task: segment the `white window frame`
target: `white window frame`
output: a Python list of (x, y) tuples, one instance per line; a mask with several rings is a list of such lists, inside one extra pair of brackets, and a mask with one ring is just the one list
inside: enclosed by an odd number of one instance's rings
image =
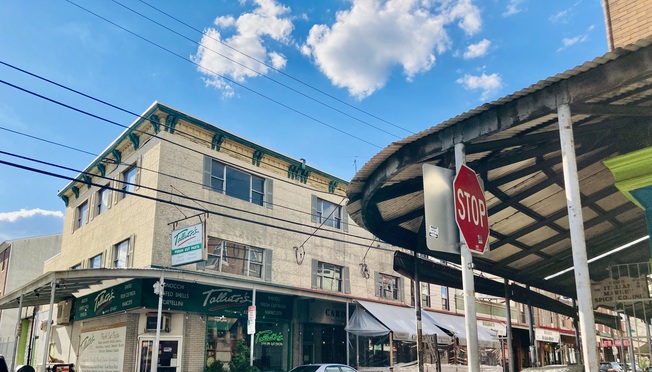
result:
[[(99, 189), (96, 194), (95, 212), (95, 216), (97, 216), (109, 209), (110, 203), (110, 190), (108, 185), (106, 185)], [(103, 197), (105, 194), (105, 200)]]
[[(126, 239), (113, 246), (113, 258), (112, 267), (117, 268), (127, 268), (129, 265), (130, 239)], [(124, 251), (124, 265), (119, 267), (120, 259), (120, 253)]]
[[(103, 256), (103, 254), (101, 253), (99, 254), (94, 256), (90, 258), (88, 262), (89, 262), (88, 267), (92, 269), (95, 268), (102, 268)], [(94, 267), (93, 264), (93, 263), (95, 259), (98, 259), (99, 265), (98, 267)]]
[(121, 187), (122, 193), (121, 193), (123, 200), (128, 194), (127, 192), (133, 193), (137, 187), (138, 171), (137, 164), (133, 164), (121, 172), (121, 180), (122, 182)]
[(88, 223), (89, 217), (88, 213), (89, 211), (89, 202), (90, 201), (86, 200), (85, 201), (81, 203), (77, 206), (76, 211), (75, 229), (78, 229)]
[[(257, 205), (271, 207), (271, 202), (268, 197), (271, 180), (265, 178), (251, 173), (244, 170), (229, 166), (226, 164), (210, 157), (205, 157), (205, 171), (204, 186), (214, 191)], [(231, 186), (230, 182), (235, 182), (236, 179), (228, 176), (228, 172), (236, 172), (240, 174), (248, 176), (249, 180), (248, 191), (248, 201), (228, 191)], [(259, 190), (254, 188), (254, 180), (261, 181), (262, 189)], [(213, 172), (214, 165), (221, 167), (221, 174), (217, 174)], [(221, 184), (221, 188), (217, 187), (213, 187), (213, 180), (218, 180)]]

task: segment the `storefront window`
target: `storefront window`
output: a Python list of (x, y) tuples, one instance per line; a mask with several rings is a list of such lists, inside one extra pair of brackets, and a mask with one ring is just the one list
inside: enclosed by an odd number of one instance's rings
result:
[(220, 362), (226, 366), (231, 361), (236, 350), (238, 341), (243, 340), (246, 334), (246, 328), (243, 328), (243, 322), (236, 318), (231, 318), (221, 316), (217, 317), (208, 317), (206, 322), (207, 326), (206, 347), (206, 366), (208, 367), (215, 362)]
[(256, 332), (254, 340), (254, 364), (260, 371), (283, 371), (288, 370), (288, 356), (290, 340), (289, 324), (284, 322), (282, 323), (256, 323)]

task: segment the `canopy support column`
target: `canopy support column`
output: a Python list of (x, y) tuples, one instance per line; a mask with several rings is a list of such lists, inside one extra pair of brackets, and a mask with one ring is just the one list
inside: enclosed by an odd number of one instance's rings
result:
[(595, 321), (592, 306), (592, 299), (584, 230), (579, 183), (576, 160), (572, 121), (569, 103), (563, 103), (558, 108), (558, 117), (565, 190), (566, 194), (572, 251), (579, 313), (580, 327), (582, 338), (582, 354), (586, 372), (598, 371), (598, 363), (597, 344), (595, 334)]
[(504, 279), (505, 291), (506, 322), (506, 338), (508, 353), (508, 362), (509, 372), (515, 372), (515, 367), (514, 352), (512, 342), (512, 332), (511, 309), (511, 293), (508, 279)]
[(17, 320), (15, 330), (15, 338), (12, 352), (11, 356), (11, 360), (10, 371), (14, 371), (17, 357), (17, 346), (19, 341), (21, 329), (22, 319), (22, 310), (23, 306), (24, 294), (21, 294), (19, 300), (19, 304)]
[(48, 356), (50, 349), (50, 339), (52, 327), (52, 322), (54, 302), (56, 287), (56, 282), (54, 277), (51, 282), (51, 289), (50, 300), (47, 323), (45, 340), (43, 344), (44, 349), (43, 352), (43, 360), (42, 358), (43, 365), (43, 369), (45, 372), (48, 360)]

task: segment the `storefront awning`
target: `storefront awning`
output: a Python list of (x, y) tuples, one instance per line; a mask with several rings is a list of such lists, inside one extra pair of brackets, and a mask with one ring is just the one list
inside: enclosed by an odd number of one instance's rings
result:
[(357, 306), (350, 318), (345, 328), (346, 331), (359, 336), (365, 336), (372, 337), (386, 335), (391, 331), (370, 314), (361, 306)]
[[(409, 341), (416, 341), (416, 317), (414, 308), (398, 306), (359, 300), (358, 303), (386, 327), (393, 332), (393, 338), (396, 340)], [(447, 344), (452, 343), (452, 338), (441, 328), (436, 325), (433, 321), (423, 317), (422, 320), (422, 335), (437, 335), (437, 342), (441, 344)]]
[[(446, 329), (452, 332), (459, 340), (460, 345), (467, 345), (466, 334), (466, 326), (464, 317), (450, 314), (446, 314), (428, 311), (424, 311), (423, 316), (438, 326)], [(495, 331), (477, 324), (478, 343), (480, 347), (491, 348), (499, 348), (500, 344)]]

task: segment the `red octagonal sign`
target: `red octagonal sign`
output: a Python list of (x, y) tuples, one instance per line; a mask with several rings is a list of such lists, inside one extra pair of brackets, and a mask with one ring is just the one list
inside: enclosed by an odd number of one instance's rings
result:
[(485, 198), (476, 174), (472, 169), (465, 165), (462, 165), (453, 182), (455, 211), (455, 219), (467, 245), (470, 250), (479, 253), (484, 253), (488, 243), (489, 231), (487, 210)]

